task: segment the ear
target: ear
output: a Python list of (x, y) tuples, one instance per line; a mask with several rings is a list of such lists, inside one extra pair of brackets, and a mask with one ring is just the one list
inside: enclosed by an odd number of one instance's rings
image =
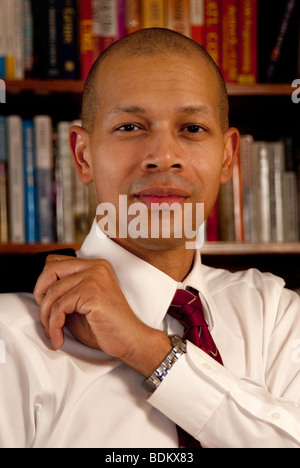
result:
[(239, 150), (240, 142), (240, 135), (237, 129), (232, 127), (228, 130), (224, 136), (224, 155), (220, 181), (222, 185), (227, 182), (231, 179), (233, 170), (234, 162)]
[(86, 184), (90, 184), (93, 180), (93, 176), (91, 163), (90, 148), (90, 142), (88, 133), (81, 126), (74, 125), (70, 128), (69, 137), (69, 143), (72, 153), (77, 173), (81, 181)]

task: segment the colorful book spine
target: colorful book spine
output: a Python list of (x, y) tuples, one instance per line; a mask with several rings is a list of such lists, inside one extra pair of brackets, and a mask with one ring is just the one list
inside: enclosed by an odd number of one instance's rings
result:
[(117, 39), (119, 39), (123, 38), (126, 34), (126, 5), (125, 7), (126, 0), (117, 0), (117, 16), (118, 32)]
[(196, 42), (204, 46), (205, 41), (204, 28), (205, 28), (204, 5), (204, 0), (190, 0), (190, 16), (191, 38)]
[(240, 0), (238, 13), (239, 27), (239, 64), (238, 83), (244, 85), (255, 84), (257, 81), (257, 50), (258, 46), (257, 41), (258, 5), (257, 0)]
[(24, 69), (25, 77), (30, 77), (32, 73), (33, 69), (34, 60), (33, 51), (33, 21), (32, 8), (32, 4), (30, 0), (23, 0), (24, 14)]
[(0, 115), (0, 243), (8, 243), (8, 212), (7, 189), (7, 159), (6, 136), (6, 118)]
[(39, 241), (38, 216), (37, 191), (36, 180), (35, 148), (34, 141), (34, 126), (32, 120), (23, 120), (23, 140), (24, 174), (24, 191), (25, 213), (25, 225), (26, 241), (29, 243), (34, 243)]
[(166, 9), (166, 26), (167, 28), (178, 32), (188, 37), (192, 36), (191, 35), (190, 26), (190, 17), (189, 4), (189, 0), (167, 0)]
[(93, 17), (92, 0), (80, 0), (79, 7), (80, 14), (79, 18), (80, 26), (80, 55), (81, 77), (82, 80), (85, 80), (94, 61), (94, 44), (93, 21)]
[(77, 50), (78, 44), (77, 24), (78, 20), (78, 12), (76, 6), (76, 0), (59, 0), (59, 9), (58, 13), (60, 18), (61, 30), (59, 37), (59, 41), (61, 52), (60, 64), (62, 78), (67, 79), (75, 79), (79, 77), (79, 66)]
[(50, 117), (39, 115), (34, 118), (35, 140), (36, 169), (38, 201), (39, 229), (39, 241), (42, 243), (50, 243), (54, 241), (54, 236), (53, 221), (54, 217), (53, 202), (53, 162), (54, 158), (53, 149), (53, 137), (52, 122)]
[(15, 19), (14, 10), (15, 4), (14, 0), (4, 0), (5, 4), (5, 10), (6, 16), (5, 20), (6, 24), (6, 57), (5, 62), (6, 78), (9, 80), (15, 80), (15, 65), (14, 48), (15, 26)]
[(106, 48), (117, 40), (118, 36), (118, 17), (117, 0), (93, 0), (93, 9), (92, 13), (93, 23), (94, 47), (94, 59), (96, 59)]
[(6, 18), (5, 5), (6, 7), (4, 0), (1, 0), (0, 3), (0, 80), (2, 77), (2, 79), (6, 77), (6, 56), (7, 44), (6, 23)]
[(220, 0), (205, 0), (205, 47), (207, 51), (211, 56), (215, 62), (220, 68), (221, 65), (221, 39), (220, 6)]
[(161, 27), (165, 27), (165, 0), (142, 0), (142, 27), (144, 28)]
[(223, 76), (226, 82), (237, 83), (238, 73), (238, 5), (237, 0), (221, 0), (222, 34), (222, 64), (221, 68)]
[(129, 34), (141, 29), (141, 8), (140, 1), (138, 0), (127, 0), (125, 5), (126, 9), (126, 30), (127, 34)]
[(16, 243), (23, 243), (26, 241), (25, 230), (25, 215), (24, 192), (24, 172), (23, 149), (22, 119), (18, 116), (7, 116), (7, 133), (8, 165), (9, 178), (8, 181), (9, 207), (9, 225), (10, 241)]

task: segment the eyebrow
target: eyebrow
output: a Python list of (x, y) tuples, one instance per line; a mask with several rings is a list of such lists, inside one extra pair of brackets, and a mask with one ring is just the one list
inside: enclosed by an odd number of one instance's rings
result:
[[(175, 110), (176, 113), (187, 114), (205, 114), (211, 116), (213, 113), (209, 107), (205, 105), (189, 105), (180, 107)], [(146, 114), (147, 110), (142, 107), (134, 105), (130, 106), (124, 105), (119, 105), (110, 110), (108, 114), (112, 116), (119, 113), (136, 114)]]

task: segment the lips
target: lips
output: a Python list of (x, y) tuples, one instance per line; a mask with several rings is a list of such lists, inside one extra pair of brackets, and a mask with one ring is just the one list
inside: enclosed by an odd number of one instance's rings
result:
[(184, 190), (176, 187), (162, 187), (152, 187), (142, 190), (138, 193), (133, 195), (139, 202), (143, 203), (151, 208), (151, 204), (160, 204), (165, 203), (169, 205), (176, 203), (182, 204), (188, 199), (190, 195)]

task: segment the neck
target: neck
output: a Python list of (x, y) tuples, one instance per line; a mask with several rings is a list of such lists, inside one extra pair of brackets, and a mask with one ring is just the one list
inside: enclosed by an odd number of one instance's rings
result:
[(184, 244), (172, 248), (162, 249), (164, 248), (156, 249), (147, 248), (144, 246), (140, 246), (123, 240), (115, 239), (115, 241), (124, 248), (143, 260), (147, 262), (166, 274), (176, 281), (182, 282), (192, 269), (195, 251), (186, 249)]

